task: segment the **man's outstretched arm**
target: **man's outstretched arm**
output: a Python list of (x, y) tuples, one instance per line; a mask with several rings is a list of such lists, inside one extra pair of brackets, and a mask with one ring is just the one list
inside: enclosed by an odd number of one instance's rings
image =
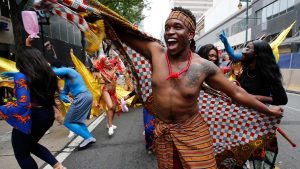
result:
[(227, 79), (226, 78), (222, 72), (213, 64), (206, 61), (207, 67), (209, 67), (209, 72), (207, 72), (207, 76), (206, 81), (210, 86), (217, 90), (219, 90), (223, 92), (229, 96), (231, 98), (240, 104), (250, 108), (252, 108), (262, 113), (275, 115), (279, 116), (283, 114), (283, 110), (282, 107), (277, 106), (272, 108), (269, 108), (264, 104), (257, 100), (254, 96), (247, 93), (246, 91), (235, 85)]
[(130, 34), (126, 33), (118, 33), (120, 39), (124, 42), (130, 47), (142, 55), (146, 58), (150, 60), (152, 60), (153, 53), (156, 53), (156, 51), (159, 51), (164, 49), (158, 42), (154, 41), (146, 40), (148, 39), (143, 39), (135, 35)]

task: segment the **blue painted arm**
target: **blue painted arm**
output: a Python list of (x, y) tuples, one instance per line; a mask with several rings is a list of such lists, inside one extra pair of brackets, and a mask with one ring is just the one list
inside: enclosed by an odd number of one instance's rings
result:
[[(70, 103), (69, 96), (68, 98), (69, 88), (66, 81), (65, 82), (64, 88), (61, 92), (59, 96), (62, 101), (66, 103)], [(68, 68), (64, 68), (64, 67), (62, 68), (52, 68), (52, 69), (58, 77), (59, 76), (65, 76), (69, 74), (70, 74), (70, 69)]]
[(224, 29), (221, 34), (220, 33), (219, 38), (223, 43), (225, 47), (225, 49), (229, 56), (235, 61), (237, 61), (241, 59), (242, 58), (242, 54), (241, 52), (235, 53), (234, 50), (229, 43), (225, 32)]
[(68, 96), (69, 91), (69, 87), (67, 86), (66, 81), (64, 87), (64, 88), (61, 92), (59, 96), (62, 101), (66, 103), (70, 103), (70, 100)]
[(64, 76), (70, 74), (72, 69), (63, 67), (64, 68), (53, 68), (53, 70), (57, 76)]

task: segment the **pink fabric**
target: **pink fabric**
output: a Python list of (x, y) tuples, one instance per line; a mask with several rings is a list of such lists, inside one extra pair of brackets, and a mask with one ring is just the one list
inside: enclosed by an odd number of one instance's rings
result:
[(126, 101), (124, 101), (123, 97), (121, 100), (121, 107), (123, 112), (128, 112), (129, 111), (127, 106), (126, 105)]
[(29, 35), (30, 38), (39, 38), (38, 34), (39, 32), (39, 26), (36, 13), (35, 11), (22, 11), (22, 18), (24, 27), (26, 31)]

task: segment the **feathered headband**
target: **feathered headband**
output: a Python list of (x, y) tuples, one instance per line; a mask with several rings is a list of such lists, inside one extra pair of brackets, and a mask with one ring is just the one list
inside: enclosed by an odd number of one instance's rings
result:
[[(105, 57), (101, 57), (101, 59), (95, 62), (97, 63), (95, 65), (96, 69), (98, 69), (99, 71), (103, 71), (105, 66), (105, 63), (108, 59)], [(123, 70), (121, 66), (120, 62), (118, 58), (115, 58), (111, 60), (110, 61), (112, 67), (118, 66), (117, 67), (118, 72), (123, 73)]]

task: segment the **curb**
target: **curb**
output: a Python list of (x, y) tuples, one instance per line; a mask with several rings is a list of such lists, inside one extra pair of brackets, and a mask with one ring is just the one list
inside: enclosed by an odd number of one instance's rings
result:
[(286, 92), (300, 95), (300, 92), (296, 91), (288, 90), (286, 90)]

